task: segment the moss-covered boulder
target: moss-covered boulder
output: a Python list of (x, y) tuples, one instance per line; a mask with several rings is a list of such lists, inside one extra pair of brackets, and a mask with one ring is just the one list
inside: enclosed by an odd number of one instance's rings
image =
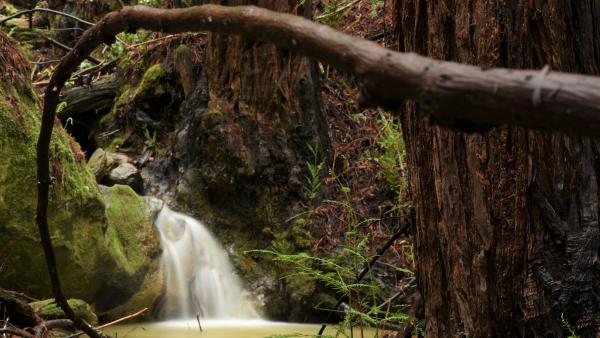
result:
[(162, 276), (159, 271), (160, 245), (159, 235), (153, 224), (154, 220), (162, 205), (159, 201), (149, 198), (138, 196), (129, 186), (121, 185), (117, 185), (110, 187), (101, 186), (106, 206), (106, 214), (108, 225), (105, 235), (105, 243), (109, 249), (112, 260), (115, 264), (104, 276), (105, 286), (98, 296), (96, 304), (98, 312), (106, 318), (113, 318), (130, 311), (152, 306), (162, 294), (163, 288)]
[[(30, 303), (29, 304), (38, 315), (46, 320), (51, 319), (64, 319), (66, 316), (60, 307), (55, 303), (54, 299), (49, 299), (45, 300)], [(95, 325), (98, 323), (98, 319), (91, 306), (86, 302), (80, 299), (68, 299), (67, 301), (69, 305), (73, 310), (75, 314), (91, 325)]]
[[(80, 147), (57, 122), (53, 132), (50, 150), (51, 185), (48, 220), (62, 286), (66, 295), (86, 301), (104, 312), (118, 305), (124, 312), (131, 298), (136, 297), (136, 305), (152, 306), (158, 296), (145, 290), (154, 286), (146, 276), (158, 276), (160, 244), (152, 223), (156, 212), (155, 204), (136, 195), (129, 187), (115, 186), (102, 193)], [(38, 100), (26, 80), (29, 72), (27, 62), (16, 49), (12, 48), (13, 42), (0, 32), (0, 271), (0, 284), (3, 288), (17, 290), (39, 299), (52, 297), (45, 259), (34, 217), (37, 199), (36, 182), (36, 145), (40, 124)]]
[[(3, 266), (0, 283), (3, 287), (22, 291), (36, 297), (50, 296), (50, 287), (45, 260), (34, 218), (36, 205), (36, 142), (40, 123), (39, 108), (33, 93), (26, 83), (18, 87), (4, 83), (0, 88), (0, 241), (0, 255)], [(104, 282), (99, 278), (110, 254), (104, 243), (104, 233), (106, 226), (103, 201), (94, 178), (85, 162), (85, 157), (78, 145), (60, 126), (56, 124), (52, 139), (50, 163), (52, 181), (49, 210), (49, 225), (63, 286), (69, 296), (91, 300)], [(0, 62), (0, 73), (4, 73)]]

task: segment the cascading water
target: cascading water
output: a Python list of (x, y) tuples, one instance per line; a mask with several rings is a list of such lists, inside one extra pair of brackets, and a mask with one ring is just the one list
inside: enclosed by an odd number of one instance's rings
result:
[(161, 236), (161, 242), (163, 249), (163, 255), (162, 259), (166, 277), (166, 291), (164, 307), (169, 317), (180, 319), (190, 319), (198, 315), (202, 318), (217, 319), (252, 319), (259, 318), (256, 312), (248, 301), (226, 253), (208, 230), (198, 221), (186, 215), (172, 211), (165, 205), (160, 212), (155, 222)]

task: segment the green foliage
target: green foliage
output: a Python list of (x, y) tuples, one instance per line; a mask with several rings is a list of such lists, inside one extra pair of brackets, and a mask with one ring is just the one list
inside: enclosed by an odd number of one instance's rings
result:
[[(405, 162), (406, 151), (401, 128), (400, 123), (394, 121), (388, 114), (382, 113), (379, 117), (378, 123), (379, 131), (379, 139), (378, 143), (379, 149), (374, 154), (364, 153), (367, 158), (376, 162), (380, 165), (381, 170), (378, 174), (397, 196), (397, 200), (401, 202), (402, 196), (406, 189), (407, 185), (404, 173), (406, 169)], [(398, 208), (406, 207), (399, 203)]]
[(378, 8), (384, 6), (385, 2), (386, 1), (380, 0), (371, 0), (371, 16), (373, 17), (377, 17), (378, 15), (378, 11), (377, 13)]
[(561, 321), (563, 326), (569, 333), (570, 334), (566, 337), (569, 338), (579, 338), (579, 337), (571, 326), (568, 321), (564, 316), (564, 314), (561, 314)]
[[(339, 26), (341, 22), (352, 10), (356, 6), (360, 3), (360, 0), (330, 0), (324, 9), (324, 13), (314, 18), (316, 21), (335, 27)], [(384, 1), (380, 0), (371, 0), (370, 3), (371, 5), (370, 14), (373, 18), (378, 16), (378, 8), (384, 5)]]
[(309, 174), (306, 178), (304, 189), (308, 196), (308, 204), (306, 213), (308, 218), (312, 217), (314, 210), (314, 203), (318, 195), (319, 190), (321, 186), (321, 174), (323, 167), (324, 163), (320, 159), (318, 148), (308, 145), (309, 150), (312, 156), (312, 161), (306, 163), (308, 168)]
[[(341, 313), (343, 318), (334, 337), (347, 337), (354, 327), (371, 327), (376, 328), (375, 337), (379, 337), (379, 330), (382, 325), (389, 322), (400, 323), (410, 320), (399, 308), (389, 312), (377, 306), (385, 296), (385, 292), (369, 270), (369, 277), (362, 281), (356, 281), (356, 278), (364, 267), (368, 265), (370, 260), (368, 244), (369, 240), (369, 234), (361, 234), (360, 229), (364, 224), (374, 221), (374, 219), (361, 219), (350, 202), (350, 188), (342, 186), (341, 190), (344, 195), (344, 199), (340, 201), (325, 201), (343, 207), (345, 211), (345, 218), (341, 221), (349, 227), (345, 234), (345, 241), (335, 257), (325, 258), (315, 256), (305, 252), (295, 253), (283, 252), (275, 248), (264, 250), (253, 250), (248, 252), (267, 256), (279, 265), (290, 265), (292, 273), (285, 276), (288, 280), (303, 279), (313, 280), (334, 290), (338, 295), (347, 299), (348, 309)], [(407, 269), (401, 271), (411, 274)]]
[(359, 4), (359, 0), (331, 0), (324, 9), (324, 13), (314, 18), (316, 21), (335, 27), (340, 25), (341, 21), (345, 18), (355, 5)]
[(165, 155), (165, 151), (159, 147), (158, 143), (157, 142), (157, 137), (156, 130), (153, 130), (151, 134), (150, 131), (147, 126), (148, 125), (144, 125), (143, 133), (144, 137), (148, 143), (148, 147), (153, 150), (160, 155), (163, 156)]
[(104, 57), (108, 60), (112, 60), (120, 58), (127, 52), (127, 47), (147, 40), (150, 35), (150, 31), (139, 30), (135, 33), (121, 33), (117, 34), (115, 42), (108, 47), (104, 53)]
[(67, 102), (63, 101), (58, 104), (56, 109), (56, 113), (59, 114), (67, 107)]

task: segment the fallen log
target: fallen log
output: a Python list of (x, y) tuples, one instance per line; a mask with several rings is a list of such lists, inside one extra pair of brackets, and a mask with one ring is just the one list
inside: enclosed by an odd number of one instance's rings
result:
[(22, 295), (16, 292), (3, 289), (0, 288), (0, 309), (6, 312), (2, 314), (4, 318), (9, 317), (11, 324), (22, 327), (33, 327), (37, 325), (38, 319), (30, 305), (28, 303), (26, 298)]
[(112, 78), (94, 83), (90, 85), (82, 86), (63, 91), (59, 99), (66, 104), (63, 109), (59, 112), (59, 117), (63, 120), (67, 118), (76, 118), (82, 114), (91, 111), (100, 111), (109, 109), (112, 105), (117, 94), (118, 86), (116, 81)]

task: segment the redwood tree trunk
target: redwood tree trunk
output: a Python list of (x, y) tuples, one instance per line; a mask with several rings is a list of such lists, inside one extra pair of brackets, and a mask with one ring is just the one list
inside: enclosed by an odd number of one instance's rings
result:
[[(411, 189), (417, 214), (416, 245), (419, 286), (424, 298), (427, 337), (559, 337), (568, 335), (561, 317), (582, 337), (595, 337), (599, 316), (600, 271), (598, 258), (600, 245), (598, 171), (600, 167), (600, 146), (596, 141), (552, 132), (537, 132), (511, 127), (495, 128), (484, 134), (469, 134), (430, 126), (416, 103), (408, 102), (401, 116), (408, 153)], [(600, 67), (600, 2), (593, 0), (488, 1), (484, 0), (395, 0), (398, 46), (401, 51), (411, 51), (437, 58), (491, 67), (540, 68), (547, 64), (556, 70), (598, 74)]]
[[(195, 93), (191, 95), (205, 102), (188, 101), (192, 119), (182, 147), (189, 156), (190, 168), (195, 171), (187, 175), (194, 187), (190, 187), (202, 195), (201, 201), (191, 199), (190, 203), (203, 203), (197, 207), (213, 209), (223, 217), (229, 217), (232, 225), (250, 226), (260, 224), (259, 230), (266, 224), (276, 225), (284, 223), (303, 199), (302, 190), (306, 175), (306, 162), (312, 159), (308, 146), (319, 148), (322, 154), (326, 154), (329, 148), (326, 126), (321, 110), (319, 75), (313, 62), (292, 52), (278, 49), (273, 45), (244, 39), (237, 36), (210, 34), (207, 45), (204, 66), (205, 84), (196, 86), (197, 90), (207, 89), (207, 93)], [(255, 5), (269, 9), (303, 15), (308, 9), (298, 5), (298, 1), (262, 0), (255, 1), (239, 0), (214, 0), (219, 5)]]
[[(209, 34), (204, 65), (205, 84), (196, 86), (197, 90), (208, 90), (204, 93), (191, 93), (199, 100), (188, 100), (191, 118), (189, 130), (183, 133), (185, 141), (181, 143), (185, 174), (179, 188), (180, 201), (191, 211), (208, 223), (226, 245), (238, 253), (267, 246), (270, 241), (285, 237), (286, 245), (300, 245), (293, 235), (287, 235), (306, 201), (303, 187), (308, 174), (306, 163), (313, 160), (309, 147), (317, 149), (325, 162), (329, 147), (326, 125), (321, 110), (319, 74), (314, 62), (289, 51), (278, 49), (273, 45), (244, 39), (237, 36)], [(270, 318), (302, 320), (310, 318), (312, 312), (308, 301), (286, 296), (296, 291), (288, 288), (286, 281), (266, 270), (259, 273), (258, 269), (269, 269), (264, 263), (256, 266), (246, 264), (247, 258), (234, 258), (234, 262), (243, 261), (240, 265), (241, 275), (263, 274), (269, 276), (259, 279), (253, 276), (254, 282), (249, 288), (263, 290), (267, 306), (265, 310)], [(310, 15), (310, 8), (299, 6), (297, 0), (215, 0), (209, 2), (226, 6), (255, 5), (269, 9), (301, 15)], [(306, 293), (298, 298), (311, 296)]]

